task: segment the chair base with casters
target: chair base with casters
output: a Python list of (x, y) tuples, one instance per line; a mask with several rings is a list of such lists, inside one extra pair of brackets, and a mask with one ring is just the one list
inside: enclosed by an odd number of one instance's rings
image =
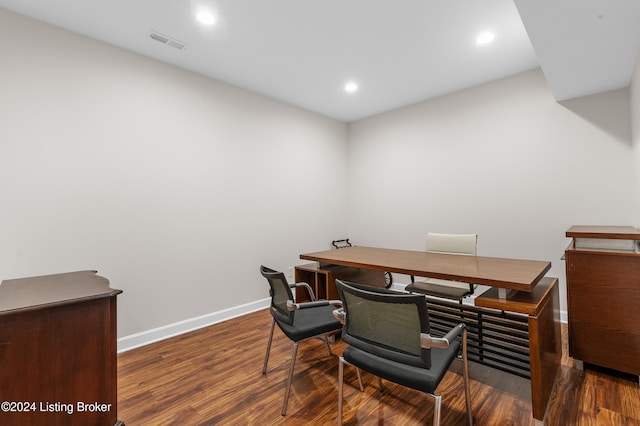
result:
[[(320, 338), (324, 340), (330, 355), (332, 354), (328, 336), (339, 332), (343, 326), (334, 318), (332, 312), (341, 301), (317, 300), (310, 286), (305, 283), (288, 284), (283, 273), (261, 266), (260, 270), (262, 275), (268, 280), (270, 286), (271, 304), (270, 311), (272, 319), (262, 372), (266, 375), (271, 345), (276, 324), (293, 343), (293, 347), (289, 369), (283, 405), (281, 414), (285, 417), (287, 409), (299, 343), (314, 338)], [(303, 303), (294, 303), (292, 288), (305, 286), (312, 301)]]
[[(424, 296), (385, 291), (353, 283), (347, 283), (336, 280), (343, 303), (343, 308), (334, 311), (334, 315), (345, 325), (343, 332), (343, 340), (349, 344), (339, 359), (338, 384), (338, 425), (342, 425), (344, 365), (351, 365), (368, 372), (378, 377), (381, 391), (383, 379), (423, 392), (434, 399), (433, 425), (440, 425), (441, 409), (441, 398), (436, 389), (454, 360), (459, 359), (463, 364), (464, 385), (468, 424), (473, 425), (471, 407), (467, 350), (467, 331), (464, 324), (458, 324), (442, 338), (433, 337), (429, 334), (428, 317)], [(363, 390), (359, 375), (360, 391)], [(427, 333), (419, 331), (426, 328)], [(389, 321), (382, 321), (385, 316)], [(402, 330), (406, 326), (408, 330)]]

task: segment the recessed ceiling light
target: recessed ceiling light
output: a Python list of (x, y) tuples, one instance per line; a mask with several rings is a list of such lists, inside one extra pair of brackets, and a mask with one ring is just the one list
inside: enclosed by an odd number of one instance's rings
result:
[(483, 32), (477, 37), (476, 42), (480, 45), (489, 43), (494, 40), (495, 36), (492, 32)]
[(213, 25), (216, 21), (215, 17), (210, 11), (206, 10), (201, 10), (196, 14), (196, 18), (201, 24), (206, 25)]
[(358, 90), (358, 85), (354, 82), (349, 82), (345, 85), (344, 90), (350, 93), (354, 92)]

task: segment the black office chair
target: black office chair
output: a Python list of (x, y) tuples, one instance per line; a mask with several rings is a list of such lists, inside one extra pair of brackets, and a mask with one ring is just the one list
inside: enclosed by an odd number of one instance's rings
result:
[[(331, 355), (331, 349), (328, 338), (329, 334), (339, 331), (342, 327), (339, 321), (333, 317), (332, 312), (336, 306), (340, 306), (340, 301), (315, 300), (315, 296), (310, 286), (306, 283), (288, 284), (284, 274), (261, 265), (260, 272), (269, 281), (271, 301), (270, 311), (272, 318), (270, 333), (262, 373), (266, 374), (268, 361), (274, 330), (276, 324), (289, 339), (293, 341), (293, 350), (291, 358), (287, 384), (282, 411), (282, 416), (286, 415), (288, 401), (298, 346), (299, 342), (315, 337), (323, 338)], [(309, 293), (312, 302), (295, 303), (291, 289), (297, 286), (304, 286)]]
[(425, 295), (401, 293), (389, 290), (336, 280), (336, 285), (343, 303), (343, 307), (334, 311), (334, 316), (343, 323), (342, 339), (349, 345), (344, 351), (339, 363), (338, 382), (338, 424), (342, 425), (343, 381), (343, 372), (344, 364), (350, 364), (378, 376), (380, 390), (382, 390), (382, 379), (424, 392), (435, 399), (434, 416), (434, 425), (439, 425), (440, 417), (441, 398), (435, 391), (451, 364), (461, 351), (464, 374), (464, 383), (468, 420), (472, 426), (467, 354), (467, 330), (463, 323), (457, 325), (441, 338), (431, 336)]

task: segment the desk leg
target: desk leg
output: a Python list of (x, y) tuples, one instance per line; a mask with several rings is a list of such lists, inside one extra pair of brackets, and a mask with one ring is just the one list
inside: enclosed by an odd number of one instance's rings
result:
[(498, 288), (498, 297), (501, 301), (505, 301), (506, 299), (507, 293), (507, 289), (505, 288)]
[(556, 280), (547, 301), (537, 316), (530, 315), (528, 319), (529, 327), (530, 365), (531, 373), (532, 406), (533, 416), (536, 421), (536, 425), (543, 424), (545, 414), (548, 403), (554, 388), (556, 377), (560, 366), (562, 353), (561, 339), (559, 295), (558, 281)]

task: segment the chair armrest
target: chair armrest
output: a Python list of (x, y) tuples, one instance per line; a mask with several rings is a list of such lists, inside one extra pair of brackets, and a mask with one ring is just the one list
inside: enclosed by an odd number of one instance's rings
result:
[(462, 331), (466, 329), (466, 324), (460, 323), (450, 330), (445, 336), (440, 338), (434, 337), (429, 334), (421, 333), (420, 338), (421, 343), (421, 347), (426, 349), (437, 348), (447, 348), (453, 340), (459, 336)]
[(293, 311), (297, 310), (322, 306), (332, 305), (339, 306), (342, 304), (340, 300), (319, 300), (308, 302), (296, 303), (291, 300), (287, 300), (287, 308), (289, 311)]
[(305, 287), (310, 297), (311, 301), (315, 301), (316, 299), (315, 295), (312, 288), (311, 287), (308, 283), (304, 282), (297, 282), (299, 283), (289, 284), (289, 288), (293, 289), (297, 287)]
[(339, 309), (335, 309), (332, 313), (334, 318), (338, 320), (342, 324), (344, 325), (346, 321), (346, 311), (342, 308), (337, 308)]

